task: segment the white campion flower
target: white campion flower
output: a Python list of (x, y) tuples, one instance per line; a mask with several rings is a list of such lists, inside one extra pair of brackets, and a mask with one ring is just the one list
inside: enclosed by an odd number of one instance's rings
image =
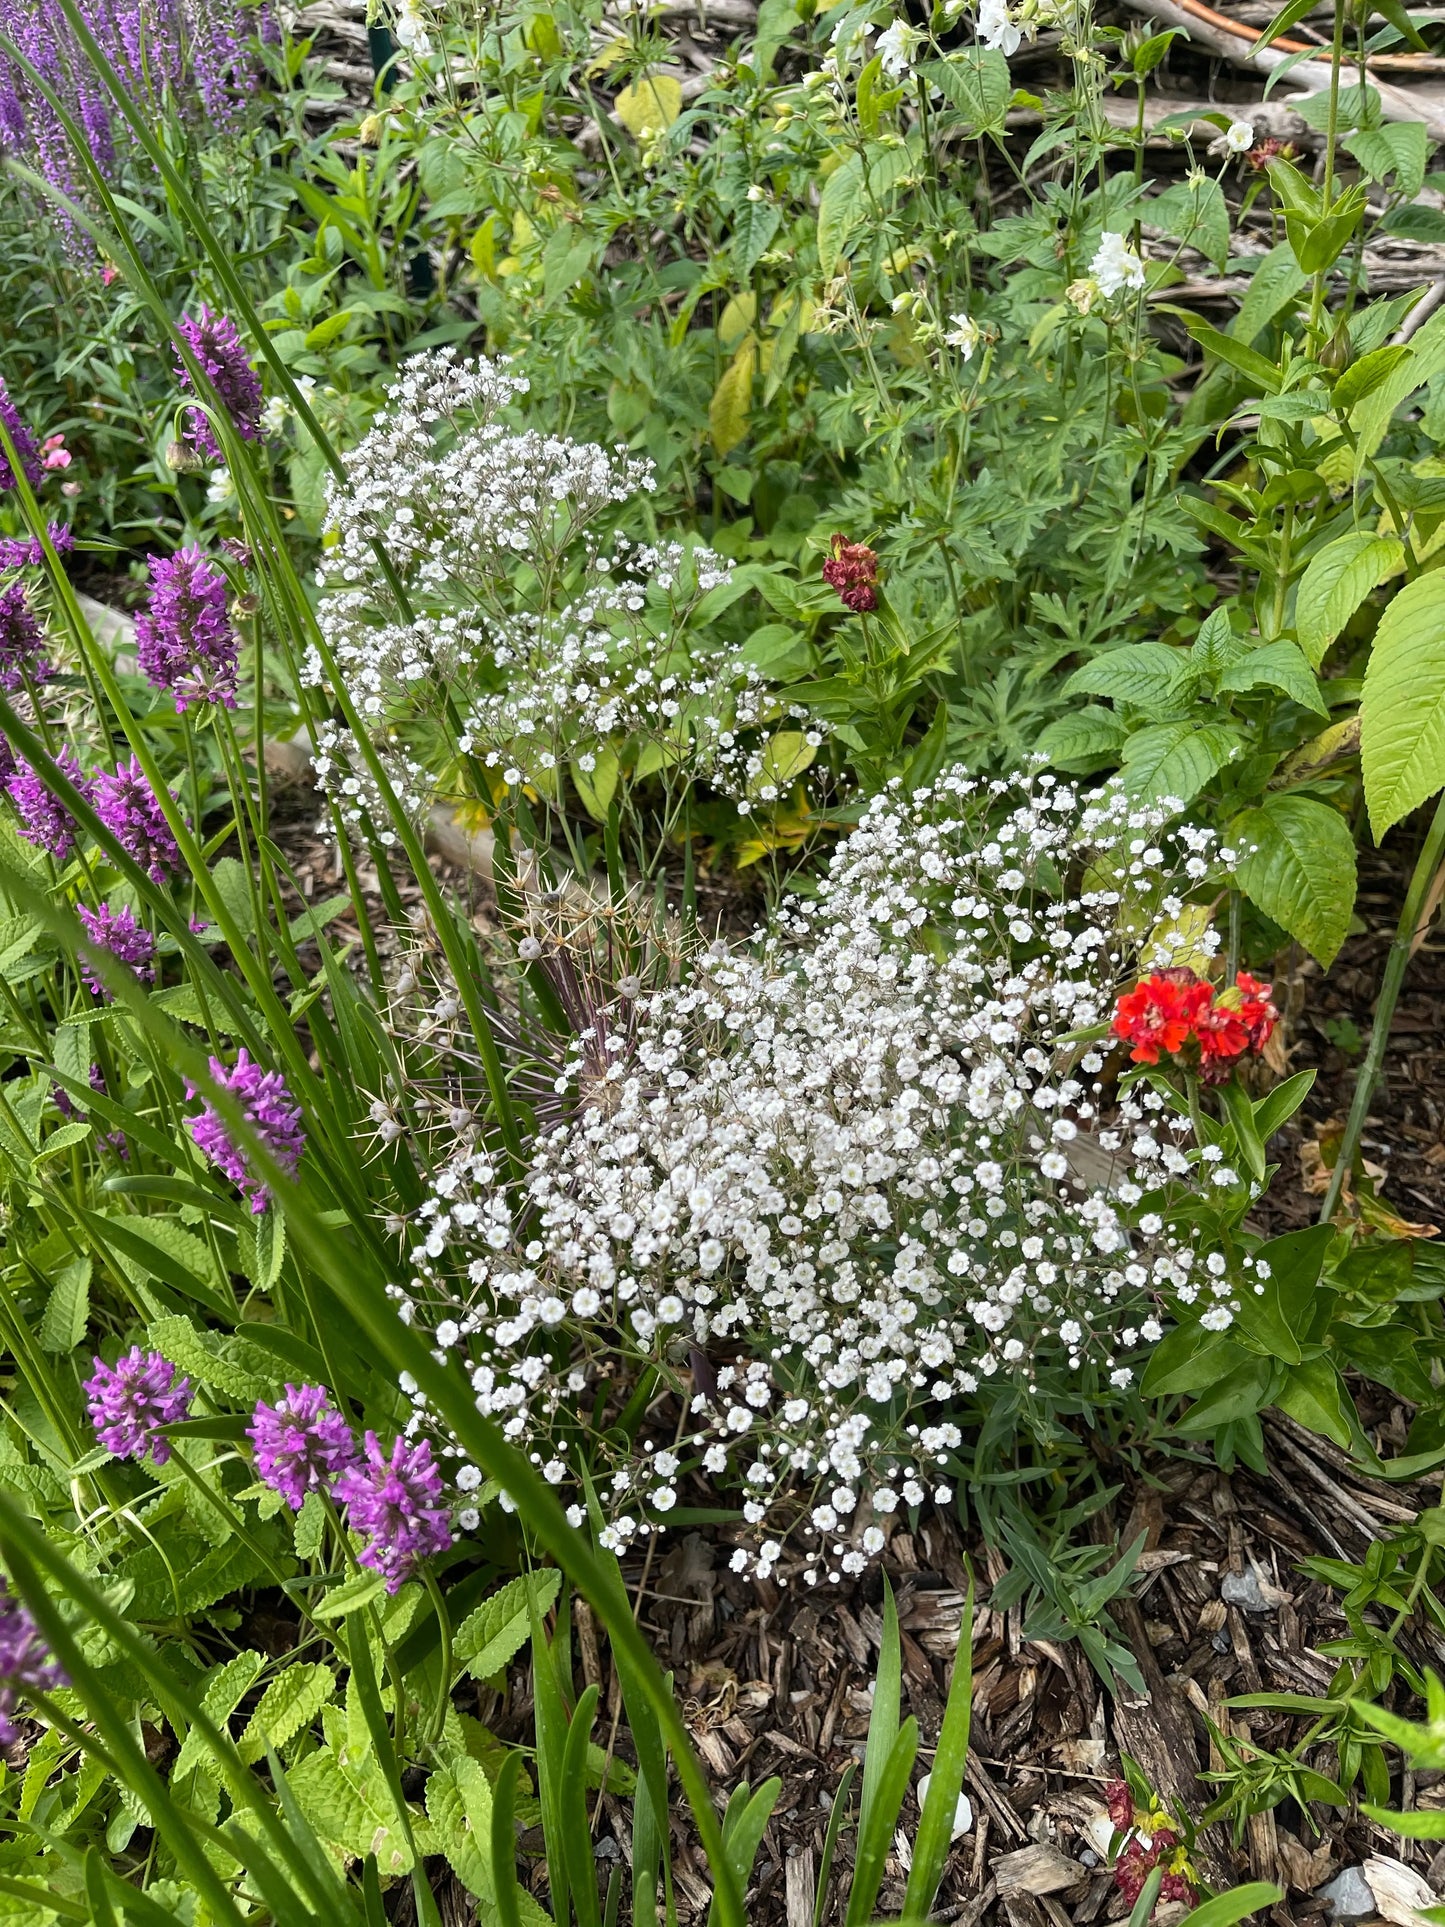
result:
[(904, 79), (911, 70), (915, 51), (923, 43), (925, 35), (901, 17), (895, 19), (879, 37), (876, 48), (884, 73), (894, 80)]
[(1016, 53), (1023, 40), (1023, 33), (1010, 16), (1005, 0), (980, 0), (977, 22), (977, 36), (982, 44), (1009, 57)]
[(433, 50), (433, 45), (426, 28), (425, 18), (416, 0), (401, 0), (393, 29), (398, 44), (415, 58), (428, 58)]
[(951, 318), (951, 327), (943, 336), (945, 343), (959, 351), (962, 359), (966, 362), (970, 360), (981, 338), (981, 328), (965, 313), (955, 313)]
[(1232, 154), (1242, 154), (1248, 152), (1254, 145), (1254, 129), (1251, 122), (1244, 120), (1235, 120), (1229, 126), (1223, 138), (1226, 151)]
[(1090, 265), (1090, 272), (1101, 293), (1107, 297), (1126, 289), (1137, 290), (1145, 285), (1145, 265), (1122, 233), (1106, 230), (1101, 235), (1098, 249)]

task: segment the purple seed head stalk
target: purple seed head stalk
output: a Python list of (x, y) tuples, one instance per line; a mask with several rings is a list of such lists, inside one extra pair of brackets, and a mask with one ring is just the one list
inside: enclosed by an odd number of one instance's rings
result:
[(228, 579), (198, 548), (184, 548), (171, 557), (150, 556), (151, 589), (149, 607), (136, 621), (137, 657), (140, 668), (153, 684), (172, 693), (178, 714), (196, 702), (216, 702), (235, 707), (239, 642), (228, 614)]
[[(263, 397), (262, 383), (250, 364), (234, 322), (229, 316), (214, 313), (203, 303), (197, 316), (182, 316), (177, 328), (211, 384), (237, 432), (247, 440), (259, 439)], [(219, 463), (224, 457), (209, 418), (198, 410), (188, 412), (187, 438), (200, 456)], [(195, 392), (188, 366), (178, 358), (177, 371), (183, 388)]]

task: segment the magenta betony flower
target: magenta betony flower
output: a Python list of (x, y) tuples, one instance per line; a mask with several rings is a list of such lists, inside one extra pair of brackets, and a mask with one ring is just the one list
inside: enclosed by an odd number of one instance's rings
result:
[(254, 1446), (256, 1471), (260, 1480), (281, 1495), (293, 1511), (299, 1511), (308, 1492), (330, 1490), (335, 1479), (355, 1464), (356, 1446), (350, 1426), (332, 1404), (326, 1387), (307, 1385), (298, 1388), (287, 1382), (283, 1397), (274, 1406), (258, 1400), (247, 1434)]
[(44, 656), (45, 638), (39, 621), (31, 607), (23, 584), (17, 581), (0, 591), (0, 688), (11, 695), (22, 688), (27, 680), (33, 684), (45, 681), (51, 673), (51, 666)]
[[(44, 552), (39, 538), (32, 536), (19, 537), (0, 537), (0, 569), (41, 566), (44, 561)], [(74, 549), (74, 532), (71, 526), (52, 522), (48, 526), (50, 542), (58, 554), (65, 554)]]
[[(19, 827), (22, 836), (63, 861), (75, 846), (76, 822), (65, 804), (49, 790), (36, 770), (27, 762), (17, 761), (6, 786), (20, 820)], [(89, 801), (92, 782), (85, 775), (72, 751), (63, 745), (54, 759), (58, 768)]]
[(15, 1714), (20, 1698), (39, 1692), (48, 1692), (69, 1683), (68, 1676), (52, 1655), (31, 1614), (23, 1602), (0, 1584), (0, 1745), (11, 1745), (17, 1736)]
[(191, 1388), (188, 1377), (177, 1378), (175, 1365), (157, 1351), (143, 1352), (137, 1344), (111, 1368), (98, 1356), (94, 1357), (95, 1373), (84, 1385), (91, 1422), (102, 1445), (115, 1456), (142, 1459), (149, 1455), (156, 1464), (164, 1464), (170, 1456), (170, 1446), (160, 1428), (183, 1421), (188, 1416)]
[(149, 609), (136, 620), (137, 658), (142, 671), (154, 685), (172, 692), (178, 713), (183, 713), (192, 702), (220, 702), (234, 708), (239, 644), (228, 613), (228, 583), (223, 573), (210, 563), (199, 548), (185, 548), (170, 557), (151, 556), (148, 563), (152, 580)]
[[(215, 314), (203, 303), (197, 316), (182, 316), (177, 327), (223, 404), (235, 428), (247, 440), (259, 439), (263, 394), (261, 381), (251, 366), (233, 320), (224, 314)], [(188, 414), (186, 434), (193, 448), (204, 457), (217, 462), (225, 459), (209, 418), (197, 409)], [(193, 389), (191, 374), (178, 356), (177, 369), (183, 388)]]
[(83, 905), (78, 906), (78, 914), (90, 944), (81, 950), (81, 970), (84, 980), (92, 993), (107, 1002), (112, 1000), (111, 992), (94, 967), (94, 950), (103, 949), (121, 963), (129, 967), (142, 983), (154, 981), (155, 938), (127, 906), (115, 911), (106, 903), (95, 911)]
[[(217, 1083), (237, 1100), (249, 1125), (287, 1175), (294, 1175), (306, 1142), (301, 1126), (302, 1113), (279, 1072), (262, 1070), (241, 1047), (234, 1067), (229, 1070), (217, 1058), (210, 1058), (210, 1070)], [(252, 1214), (264, 1213), (271, 1201), (265, 1182), (251, 1174), (247, 1152), (235, 1144), (223, 1119), (211, 1104), (206, 1103), (201, 1113), (189, 1121), (188, 1128), (197, 1146), (249, 1198)], [(187, 1081), (187, 1095), (194, 1098), (199, 1092)]]
[[(98, 772), (95, 777), (93, 803), (98, 816), (133, 860), (146, 871), (153, 882), (162, 883), (180, 867), (180, 850), (165, 818), (161, 802), (145, 776), (136, 757), (128, 763), (118, 764), (114, 772)], [(174, 792), (169, 792), (172, 802), (178, 801)]]
[(388, 1459), (373, 1431), (364, 1435), (364, 1463), (352, 1466), (337, 1480), (336, 1495), (348, 1508), (348, 1524), (369, 1540), (358, 1556), (359, 1564), (384, 1575), (387, 1593), (395, 1594), (412, 1574), (419, 1560), (448, 1549), (452, 1543), (449, 1509), (439, 1502), (443, 1491), (441, 1476), (432, 1462), (429, 1440), (410, 1446), (398, 1436)]
[[(0, 419), (9, 435), (23, 472), (32, 487), (37, 486), (43, 477), (38, 446), (9, 394), (4, 378), (0, 376)], [(16, 484), (16, 476), (4, 448), (0, 443), (0, 494), (13, 489)]]

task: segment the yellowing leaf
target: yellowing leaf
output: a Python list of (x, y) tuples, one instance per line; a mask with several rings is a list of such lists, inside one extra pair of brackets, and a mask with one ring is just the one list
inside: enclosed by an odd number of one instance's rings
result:
[(748, 432), (752, 385), (757, 366), (757, 337), (751, 333), (746, 336), (718, 383), (709, 407), (710, 433), (718, 457), (724, 457), (744, 440)]
[(638, 81), (621, 90), (614, 99), (614, 111), (625, 128), (637, 138), (665, 131), (678, 118), (682, 108), (681, 84), (671, 75), (658, 74)]
[(727, 303), (717, 325), (718, 341), (724, 350), (732, 351), (755, 324), (757, 305), (756, 296), (749, 291), (734, 296)]
[(806, 770), (815, 758), (816, 748), (801, 731), (779, 731), (769, 741), (763, 753), (759, 770), (748, 787), (754, 796), (780, 791)]
[(1206, 905), (1186, 904), (1177, 917), (1162, 919), (1155, 925), (1142, 949), (1142, 961), (1150, 969), (1181, 967), (1192, 969), (1199, 975), (1205, 974), (1212, 954), (1206, 940), (1212, 925), (1211, 911)]

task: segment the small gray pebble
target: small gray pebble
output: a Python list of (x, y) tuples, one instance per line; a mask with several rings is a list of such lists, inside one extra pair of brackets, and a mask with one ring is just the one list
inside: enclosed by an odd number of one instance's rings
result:
[(1318, 1891), (1318, 1896), (1329, 1907), (1331, 1920), (1336, 1923), (1357, 1921), (1377, 1915), (1378, 1909), (1372, 1892), (1360, 1866), (1346, 1868)]

